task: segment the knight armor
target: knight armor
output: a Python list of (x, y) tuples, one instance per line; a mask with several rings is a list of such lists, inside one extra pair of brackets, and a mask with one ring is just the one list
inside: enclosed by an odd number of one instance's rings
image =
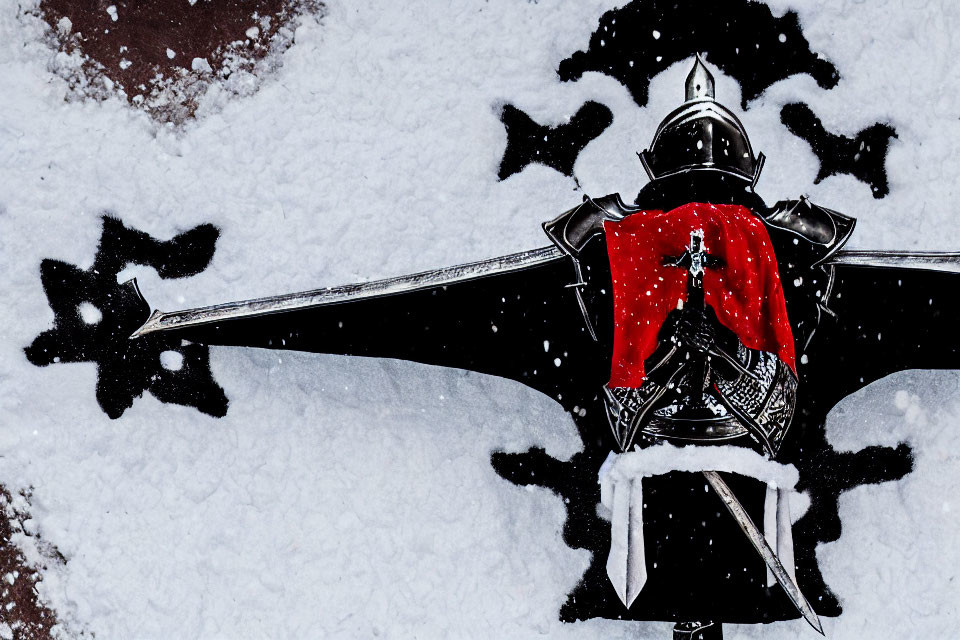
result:
[[(795, 569), (817, 595), (818, 609), (837, 615), (839, 607), (819, 580), (815, 565), (816, 519), (798, 528), (804, 540), (795, 559), (789, 499), (801, 476), (794, 462), (819, 475), (821, 466), (812, 462), (827, 412), (840, 398), (889, 373), (914, 368), (955, 368), (960, 349), (953, 344), (956, 317), (943, 311), (960, 272), (960, 254), (839, 251), (853, 231), (854, 220), (801, 198), (768, 205), (753, 190), (764, 160), (754, 153), (740, 121), (714, 99), (713, 79), (699, 58), (687, 82), (685, 102), (662, 122), (649, 149), (640, 155), (651, 178), (629, 205), (617, 195), (589, 198), (543, 226), (554, 245), (473, 263), (375, 281), (151, 315), (133, 282), (126, 291), (146, 320), (133, 337), (400, 359), (479, 372), (518, 381), (557, 400), (574, 417), (585, 447), (568, 465), (537, 451), (493, 455), (498, 472), (517, 483), (545, 485), (565, 496), (569, 518), (564, 539), (591, 552), (595, 560), (568, 602), (567, 619), (595, 617), (677, 621), (676, 639), (720, 638), (720, 622), (768, 622), (802, 616), (820, 632), (818, 616), (800, 590)], [(670, 447), (668, 441), (744, 445), (760, 452), (706, 446)], [(595, 519), (610, 519), (609, 545)], [(798, 429), (781, 450), (796, 409)], [(806, 483), (815, 503), (830, 495)], [(615, 446), (611, 448), (604, 421), (612, 428)], [(600, 502), (590, 485), (596, 471)], [(781, 451), (788, 464), (768, 459)], [(155, 343), (136, 343), (148, 352)]]
[[(714, 98), (714, 79), (698, 57), (686, 81), (686, 101), (662, 121), (648, 150), (639, 154), (652, 181), (642, 189), (634, 205), (625, 204), (617, 193), (596, 199), (585, 196), (583, 203), (544, 225), (544, 231), (573, 264), (573, 289), (588, 332), (599, 342), (612, 343), (610, 334), (602, 329), (613, 325), (609, 256), (603, 241), (605, 223), (620, 222), (642, 210), (667, 210), (687, 202), (742, 204), (761, 220), (772, 242), (781, 278), (806, 294), (807, 305), (789, 309), (799, 349), (811, 339), (830, 294), (830, 272), (821, 269), (822, 279), (792, 278), (792, 271), (810, 273), (838, 250), (853, 231), (854, 219), (814, 205), (804, 198), (767, 207), (753, 190), (763, 165), (763, 155), (756, 156), (741, 122)], [(620, 451), (661, 440), (682, 442), (746, 444), (774, 457), (790, 425), (796, 401), (797, 378), (793, 370), (775, 354), (747, 348), (733, 332), (719, 324), (714, 313), (703, 314), (714, 343), (711, 353), (681, 352), (683, 358), (701, 357), (706, 360), (706, 373), (697, 368), (672, 376), (671, 360), (676, 361), (681, 330), (692, 316), (679, 310), (670, 314), (660, 332), (658, 349), (645, 361), (646, 379), (642, 386), (628, 387), (605, 386), (603, 392), (608, 421)]]

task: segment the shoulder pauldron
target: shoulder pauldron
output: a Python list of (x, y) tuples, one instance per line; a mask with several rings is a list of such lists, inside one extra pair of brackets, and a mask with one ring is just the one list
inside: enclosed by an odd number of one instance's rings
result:
[(600, 198), (594, 199), (584, 195), (584, 201), (576, 207), (565, 212), (553, 220), (543, 224), (543, 228), (552, 241), (566, 254), (576, 257), (590, 239), (603, 233), (603, 222), (608, 221), (619, 221), (630, 214), (640, 210), (641, 208), (624, 204), (618, 194), (614, 193)]
[(855, 224), (855, 219), (812, 203), (804, 196), (797, 200), (785, 200), (777, 203), (761, 215), (776, 246), (778, 237), (785, 240), (792, 237), (798, 253), (802, 254), (801, 261), (806, 266), (816, 266), (827, 260), (843, 246), (853, 231)]
[[(553, 242), (572, 262), (575, 281), (569, 285), (573, 289), (587, 329), (593, 339), (599, 341), (597, 329), (604, 327), (603, 309), (597, 308), (597, 303), (602, 300), (613, 301), (606, 293), (606, 289), (609, 285), (609, 268), (600, 268), (605, 275), (598, 284), (596, 271), (591, 272), (590, 259), (585, 265), (581, 263), (582, 253), (592, 239), (603, 236), (603, 225), (605, 221), (619, 221), (641, 208), (623, 204), (617, 193), (594, 199), (586, 195), (582, 203), (543, 225), (544, 230)], [(612, 321), (612, 306), (610, 310), (611, 317), (607, 320)]]

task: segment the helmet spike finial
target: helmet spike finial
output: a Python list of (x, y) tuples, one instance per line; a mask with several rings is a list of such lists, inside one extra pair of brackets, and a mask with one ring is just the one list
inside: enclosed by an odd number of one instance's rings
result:
[(696, 100), (703, 98), (715, 99), (715, 84), (714, 77), (706, 67), (699, 53), (697, 53), (693, 66), (686, 79), (686, 101)]

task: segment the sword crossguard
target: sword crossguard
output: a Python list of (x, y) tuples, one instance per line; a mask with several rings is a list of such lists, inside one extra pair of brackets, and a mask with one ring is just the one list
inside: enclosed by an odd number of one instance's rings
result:
[(715, 268), (723, 265), (724, 261), (719, 257), (707, 253), (707, 248), (704, 242), (704, 234), (701, 228), (690, 232), (690, 244), (686, 247), (686, 251), (679, 256), (666, 256), (663, 261), (664, 266), (672, 266), (685, 268), (696, 282), (699, 282), (706, 268)]

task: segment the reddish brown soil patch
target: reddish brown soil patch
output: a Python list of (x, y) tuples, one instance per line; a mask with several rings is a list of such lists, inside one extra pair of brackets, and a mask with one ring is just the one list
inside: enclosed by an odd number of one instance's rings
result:
[(75, 88), (88, 95), (100, 92), (121, 92), (132, 104), (143, 107), (161, 120), (179, 121), (194, 114), (197, 99), (211, 81), (228, 79), (239, 73), (256, 73), (258, 64), (272, 52), (286, 50), (292, 43), (297, 20), (306, 12), (317, 14), (323, 9), (319, 0), (40, 0), (40, 13), (50, 26), (62, 51), (82, 56), (77, 72), (86, 76), (70, 78)]
[(50, 563), (63, 563), (64, 559), (55, 549), (42, 543), (31, 532), (30, 517), (26, 510), (29, 493), (22, 492), (14, 498), (5, 488), (0, 487), (0, 638), (10, 637), (20, 640), (45, 640), (51, 638), (51, 630), (57, 623), (57, 615), (40, 602), (36, 587), (41, 578), (38, 572), (47, 566), (36, 567), (30, 565), (14, 541), (19, 536), (28, 536)]

